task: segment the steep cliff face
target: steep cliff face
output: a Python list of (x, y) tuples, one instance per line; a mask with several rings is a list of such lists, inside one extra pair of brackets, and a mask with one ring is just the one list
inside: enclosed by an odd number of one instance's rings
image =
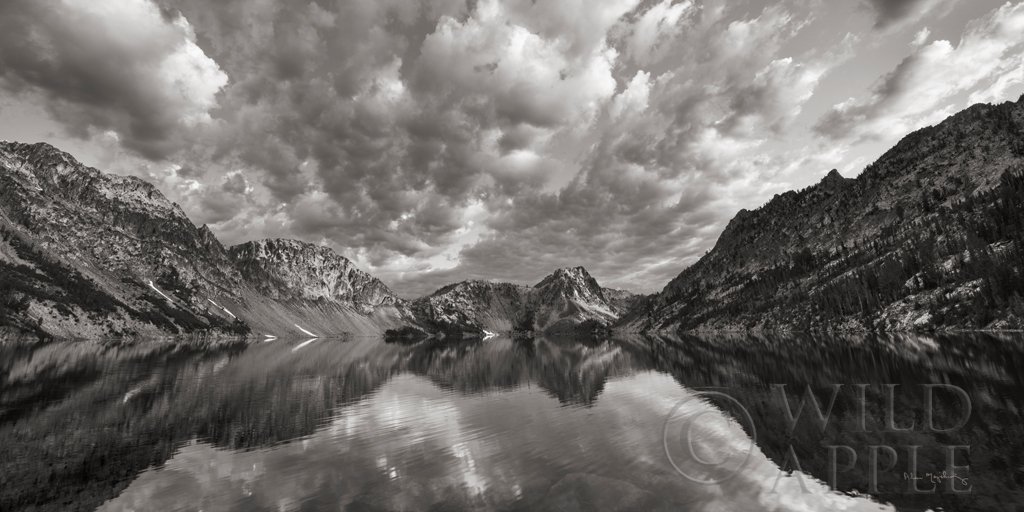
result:
[(378, 280), (354, 268), (351, 262), (325, 249), (290, 241), (266, 241), (238, 246), (230, 254), (207, 227), (195, 227), (178, 206), (149, 184), (137, 178), (105, 174), (48, 145), (0, 142), (0, 331), (69, 337), (179, 334), (203, 332), (217, 334), (267, 333), (277, 335), (302, 334), (305, 329), (321, 335), (346, 333), (375, 334), (400, 323), (404, 314), (394, 294)]
[(403, 302), (380, 280), (356, 268), (352, 262), (328, 248), (294, 240), (273, 239), (249, 242), (231, 247), (229, 253), (245, 279), (259, 291), (271, 298), (283, 300), (331, 300), (349, 303), (365, 311), (379, 306), (394, 305)]
[(627, 329), (641, 330), (778, 328), (901, 329), (944, 327), (1004, 327), (1018, 325), (1023, 306), (1018, 306), (1021, 274), (1021, 176), (1024, 171), (1024, 98), (1019, 102), (999, 105), (976, 105), (936, 125), (908, 135), (855, 179), (845, 179), (833, 170), (817, 184), (801, 191), (783, 193), (755, 211), (740, 211), (723, 232), (714, 249), (668, 284), (662, 292), (641, 304), (620, 323)]
[[(617, 320), (634, 296), (628, 292), (601, 288), (595, 279), (582, 267), (558, 269), (533, 287), (506, 283), (494, 283), (482, 281), (467, 281), (447, 286), (428, 296), (415, 301), (412, 306), (416, 316), (427, 329), (471, 332), (484, 330), (492, 332), (526, 331), (569, 334), (603, 329)], [(608, 298), (608, 294), (614, 295), (614, 301)]]

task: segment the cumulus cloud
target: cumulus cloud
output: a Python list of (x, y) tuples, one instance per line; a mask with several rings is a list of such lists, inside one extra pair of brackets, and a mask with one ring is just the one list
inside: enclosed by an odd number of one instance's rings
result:
[(620, 28), (624, 33), (616, 35), (621, 38), (629, 38), (624, 46), (627, 50), (629, 58), (636, 62), (654, 62), (666, 57), (665, 53), (670, 46), (671, 41), (678, 36), (685, 25), (680, 22), (684, 15), (691, 12), (696, 8), (693, 3), (688, 1), (678, 2), (671, 0), (664, 0), (636, 14), (634, 22), (622, 24)]
[(958, 94), (971, 92), (973, 99), (996, 99), (1017, 82), (1024, 59), (1024, 4), (1007, 3), (983, 17), (968, 24), (959, 43), (955, 45), (946, 40), (938, 40), (919, 46), (893, 70), (878, 81), (869, 96), (861, 99), (851, 99), (835, 105), (816, 125), (817, 132), (834, 139), (849, 137), (890, 139), (925, 125), (937, 122), (957, 109), (959, 105), (951, 103)]
[(48, 97), (50, 112), (83, 138), (92, 130), (114, 130), (126, 146), (153, 158), (164, 156), (181, 145), (181, 132), (210, 121), (210, 111), (217, 105), (217, 93), (227, 84), (228, 76), (196, 45), (194, 29), (185, 18), (164, 13), (148, 0), (122, 0), (110, 2), (36, 2), (28, 0), (11, 0), (0, 5), (0, 86), (12, 92), (35, 92)]
[(931, 34), (930, 29), (926, 27), (924, 27), (915, 34), (914, 38), (910, 44), (914, 47), (919, 47), (925, 44), (928, 40)]
[(476, 121), (514, 126), (524, 124), (540, 127), (553, 127), (572, 122), (587, 123), (603, 100), (611, 96), (616, 84), (610, 72), (615, 53), (600, 46), (588, 50), (580, 57), (574, 58), (572, 51), (573, 42), (545, 38), (526, 27), (507, 23), (508, 15), (495, 0), (484, 0), (479, 4), (475, 15), (463, 23), (449, 17), (441, 20), (436, 30), (423, 43), (416, 73), (417, 87), (450, 106), (480, 117)]

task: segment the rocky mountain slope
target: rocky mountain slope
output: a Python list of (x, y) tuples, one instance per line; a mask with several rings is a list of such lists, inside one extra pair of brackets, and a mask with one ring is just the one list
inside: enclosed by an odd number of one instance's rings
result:
[(617, 320), (626, 310), (635, 296), (628, 292), (603, 288), (582, 266), (557, 270), (532, 287), (506, 283), (494, 283), (483, 281), (467, 281), (449, 285), (412, 303), (412, 309), (420, 326), (429, 331), (498, 332), (520, 332), (579, 333), (605, 329)]
[(1024, 96), (1021, 100), (997, 105), (977, 104), (936, 125), (911, 133), (854, 179), (845, 179), (834, 170), (808, 189), (778, 195), (758, 210), (738, 212), (710, 252), (624, 318), (619, 326), (627, 330), (838, 329), (865, 329), (996, 328), (1019, 327), (1024, 316), (1024, 152)]
[[(302, 334), (305, 329), (320, 334), (377, 333), (400, 324), (405, 314), (393, 293), (377, 280), (355, 269), (349, 261), (325, 249), (294, 242), (257, 242), (226, 250), (206, 227), (196, 227), (176, 204), (169, 201), (152, 185), (138, 178), (105, 174), (48, 145), (0, 142), (0, 332), (23, 332), (64, 337), (179, 334), (201, 332), (225, 334), (267, 333), (277, 335)], [(306, 278), (301, 276), (301, 265), (308, 265)], [(268, 271), (276, 273), (274, 279), (265, 278)]]
[[(224, 249), (207, 229), (194, 226), (179, 208), (148, 183), (136, 178), (111, 175), (83, 166), (68, 155), (46, 144), (4, 143), (0, 145), (0, 259), (3, 295), (0, 307), (1, 324), (15, 328), (68, 336), (174, 332), (204, 329), (227, 331), (245, 331), (228, 314), (203, 306), (198, 295), (226, 294), (238, 286), (240, 278)], [(159, 286), (178, 299), (166, 299), (157, 292)]]
[(399, 304), (403, 301), (380, 280), (356, 268), (352, 262), (328, 248), (294, 240), (268, 239), (239, 244), (230, 248), (228, 252), (245, 279), (263, 294), (274, 299), (335, 300), (352, 304), (367, 313), (375, 307)]

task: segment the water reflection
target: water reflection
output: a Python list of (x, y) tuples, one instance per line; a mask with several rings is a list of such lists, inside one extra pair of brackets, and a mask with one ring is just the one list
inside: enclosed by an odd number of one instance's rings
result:
[[(450, 509), (647, 510), (878, 510), (894, 504), (902, 510), (1013, 510), (1022, 500), (1021, 364), (1024, 360), (1020, 338), (981, 335), (952, 337), (812, 338), (735, 337), (625, 338), (610, 340), (535, 339), (387, 344), (375, 339), (274, 341), (250, 345), (61, 343), (39, 346), (0, 345), (0, 445), (10, 448), (0, 462), (0, 509), (80, 510), (387, 510)], [(829, 490), (828, 445), (850, 445), (866, 462), (868, 445), (922, 445), (920, 471), (941, 467), (942, 445), (969, 444), (971, 494), (906, 494), (901, 461), (875, 479), (875, 500)], [(864, 394), (867, 428), (856, 432), (861, 397), (841, 392), (827, 426), (801, 420), (792, 430), (771, 385), (786, 384), (795, 402), (806, 385), (826, 404), (831, 384), (903, 384), (893, 399), (901, 426), (922, 413), (920, 383), (950, 383), (969, 389), (974, 405), (970, 423), (955, 433), (881, 432), (888, 394), (872, 385)], [(754, 447), (749, 463), (734, 477), (712, 486), (682, 478), (665, 455), (665, 420), (678, 404), (706, 388), (725, 390), (749, 411), (754, 427), (739, 422), (728, 404), (706, 399), (687, 400), (670, 425), (694, 434), (701, 452), (722, 458)], [(873, 479), (864, 462), (836, 476), (842, 491), (867, 491)], [(696, 459), (675, 452), (673, 459), (686, 472), (707, 471)], [(936, 423), (947, 424), (957, 408), (939, 399)]]

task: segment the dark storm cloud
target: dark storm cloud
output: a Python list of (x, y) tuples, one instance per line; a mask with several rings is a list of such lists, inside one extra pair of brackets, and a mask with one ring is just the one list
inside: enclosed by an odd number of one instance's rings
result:
[(191, 29), (184, 20), (161, 13), (153, 4), (142, 0), (121, 2), (117, 5), (101, 3), (61, 5), (27, 0), (10, 0), (0, 4), (0, 86), (14, 93), (38, 93), (47, 97), (50, 113), (78, 137), (87, 137), (91, 129), (116, 130), (125, 146), (151, 158), (162, 157), (181, 146), (181, 130), (202, 123), (215, 103), (214, 96), (228, 78), (192, 41)]
[(245, 179), (240, 173), (225, 176), (221, 189), (225, 192), (231, 194), (244, 194), (248, 186)]
[[(843, 139), (852, 135), (854, 131), (868, 122), (884, 115), (888, 104), (896, 101), (908, 92), (913, 90), (912, 83), (913, 77), (920, 73), (921, 68), (926, 65), (921, 55), (916, 53), (902, 60), (894, 70), (886, 75), (874, 86), (871, 101), (854, 104), (846, 104), (835, 107), (820, 119), (814, 128), (819, 134), (835, 139)], [(868, 132), (866, 136), (881, 136)]]
[(908, 19), (915, 19), (938, 4), (941, 0), (865, 0), (876, 13), (876, 19), (875, 28), (880, 29), (884, 29)]

